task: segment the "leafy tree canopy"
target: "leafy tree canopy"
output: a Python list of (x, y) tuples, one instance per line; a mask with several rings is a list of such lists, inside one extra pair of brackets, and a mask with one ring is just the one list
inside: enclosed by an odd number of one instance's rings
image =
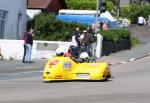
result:
[[(85, 10), (96, 10), (97, 0), (66, 0), (67, 5), (68, 9)], [(114, 2), (115, 4), (114, 0), (106, 0), (106, 7), (108, 11), (112, 11), (114, 8)]]

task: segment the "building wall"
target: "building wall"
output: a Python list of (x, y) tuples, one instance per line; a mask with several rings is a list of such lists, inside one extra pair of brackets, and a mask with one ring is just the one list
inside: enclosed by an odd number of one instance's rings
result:
[[(22, 39), (23, 37), (24, 32), (26, 27), (26, 15), (27, 1), (25, 0), (0, 0), (0, 10), (8, 11), (7, 12), (7, 20), (5, 24), (4, 39)], [(18, 19), (19, 17), (19, 21)]]

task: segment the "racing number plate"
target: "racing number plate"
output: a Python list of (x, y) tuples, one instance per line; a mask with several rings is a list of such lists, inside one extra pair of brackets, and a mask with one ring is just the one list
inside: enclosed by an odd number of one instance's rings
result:
[(90, 75), (88, 74), (77, 74), (77, 78), (80, 79), (89, 79)]

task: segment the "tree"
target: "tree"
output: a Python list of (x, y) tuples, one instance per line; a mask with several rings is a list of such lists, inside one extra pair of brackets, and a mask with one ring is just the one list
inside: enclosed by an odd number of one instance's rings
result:
[(146, 5), (142, 6), (137, 4), (132, 4), (132, 5), (125, 7), (121, 8), (121, 13), (120, 13), (122, 17), (126, 17), (130, 20), (131, 20), (132, 23), (137, 23), (137, 18), (142, 15), (144, 18), (148, 18), (148, 16), (150, 13), (150, 5)]
[[(96, 10), (96, 8), (97, 0), (65, 0), (67, 4), (68, 9), (85, 10)], [(114, 7), (114, 0), (106, 0), (106, 7), (108, 11), (113, 11)]]

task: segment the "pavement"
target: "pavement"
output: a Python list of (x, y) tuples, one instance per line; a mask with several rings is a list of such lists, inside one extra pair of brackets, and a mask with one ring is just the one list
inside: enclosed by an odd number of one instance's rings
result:
[(150, 55), (150, 42), (149, 42), (145, 44), (141, 44), (137, 45), (129, 50), (126, 50), (111, 54), (108, 56), (103, 56), (99, 59), (97, 60), (100, 61), (105, 61), (109, 63), (111, 65), (116, 65), (126, 63), (139, 59)]
[(134, 37), (140, 40), (142, 44), (139, 44), (134, 47), (133, 46), (130, 50), (126, 50), (119, 52), (111, 54), (108, 56), (104, 56), (97, 60), (100, 61), (106, 61), (112, 65), (114, 65), (130, 62), (144, 57), (150, 55), (150, 26), (148, 25), (143, 26), (139, 26), (134, 24), (135, 25), (131, 25), (131, 26), (127, 28), (131, 31), (133, 37)]
[(34, 60), (33, 59), (34, 63), (22, 63), (22, 61), (20, 60), (0, 60), (0, 76), (3, 75), (9, 74), (12, 73), (16, 73), (25, 72), (23, 73), (28, 72), (35, 72), (40, 71), (38, 72), (43, 71), (45, 65), (47, 61), (47, 59), (41, 59), (39, 60)]

